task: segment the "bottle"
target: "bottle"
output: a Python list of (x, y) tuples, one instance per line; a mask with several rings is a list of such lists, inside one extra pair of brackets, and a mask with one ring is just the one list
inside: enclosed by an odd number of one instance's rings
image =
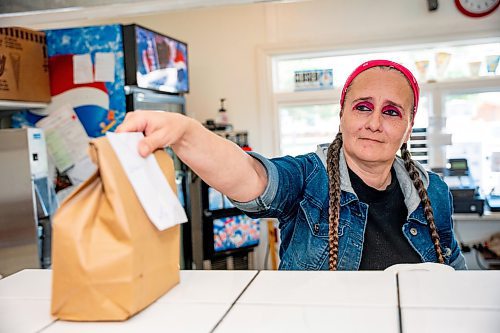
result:
[(224, 104), (225, 98), (221, 98), (220, 101), (221, 102), (221, 106), (218, 112), (216, 124), (222, 126), (227, 126), (229, 121), (228, 120), (227, 112), (225, 108), (224, 109)]

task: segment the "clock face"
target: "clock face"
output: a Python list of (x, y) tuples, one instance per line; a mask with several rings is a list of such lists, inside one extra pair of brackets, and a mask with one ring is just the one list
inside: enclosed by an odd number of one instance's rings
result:
[(500, 3), (500, 0), (455, 0), (455, 3), (458, 9), (464, 14), (471, 17), (481, 17), (489, 14), (499, 7)]

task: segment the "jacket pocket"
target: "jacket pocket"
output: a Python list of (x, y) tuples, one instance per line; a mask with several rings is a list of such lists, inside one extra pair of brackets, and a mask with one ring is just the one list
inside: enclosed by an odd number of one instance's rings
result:
[(328, 258), (328, 216), (323, 213), (321, 208), (313, 201), (305, 197), (300, 203), (300, 207), (297, 218), (295, 222), (293, 240), (289, 249), (292, 256), (287, 258), (289, 261), (289, 269), (308, 270), (320, 270), (325, 262)]
[(326, 208), (326, 212), (323, 212), (322, 208), (317, 203), (306, 197), (300, 203), (301, 211), (305, 218), (311, 233), (314, 236), (324, 238), (328, 238), (329, 234), (328, 208)]

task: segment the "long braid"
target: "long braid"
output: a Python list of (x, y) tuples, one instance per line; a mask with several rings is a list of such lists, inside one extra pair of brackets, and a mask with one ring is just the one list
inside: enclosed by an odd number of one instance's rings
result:
[(411, 179), (414, 185), (417, 190), (422, 203), (424, 206), (424, 213), (429, 225), (431, 236), (437, 256), (438, 263), (444, 264), (444, 258), (441, 249), (440, 245), (440, 241), (435, 224), (433, 211), (426, 189), (425, 189), (422, 181), (413, 161), (411, 158), (411, 155), (407, 148), (407, 144), (405, 142), (401, 147), (401, 155), (404, 161), (405, 167), (408, 172)]
[(338, 230), (340, 210), (340, 181), (339, 162), (340, 150), (342, 146), (342, 135), (339, 131), (335, 139), (329, 147), (327, 155), (327, 164), (329, 184), (329, 270), (337, 270), (338, 252)]

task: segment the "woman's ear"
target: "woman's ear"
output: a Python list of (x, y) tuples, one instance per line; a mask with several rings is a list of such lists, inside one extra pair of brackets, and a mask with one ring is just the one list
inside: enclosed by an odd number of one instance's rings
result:
[(412, 132), (412, 127), (414, 126), (410, 126), (410, 127), (407, 132), (404, 139), (404, 143), (407, 143), (409, 140), (411, 136)]

